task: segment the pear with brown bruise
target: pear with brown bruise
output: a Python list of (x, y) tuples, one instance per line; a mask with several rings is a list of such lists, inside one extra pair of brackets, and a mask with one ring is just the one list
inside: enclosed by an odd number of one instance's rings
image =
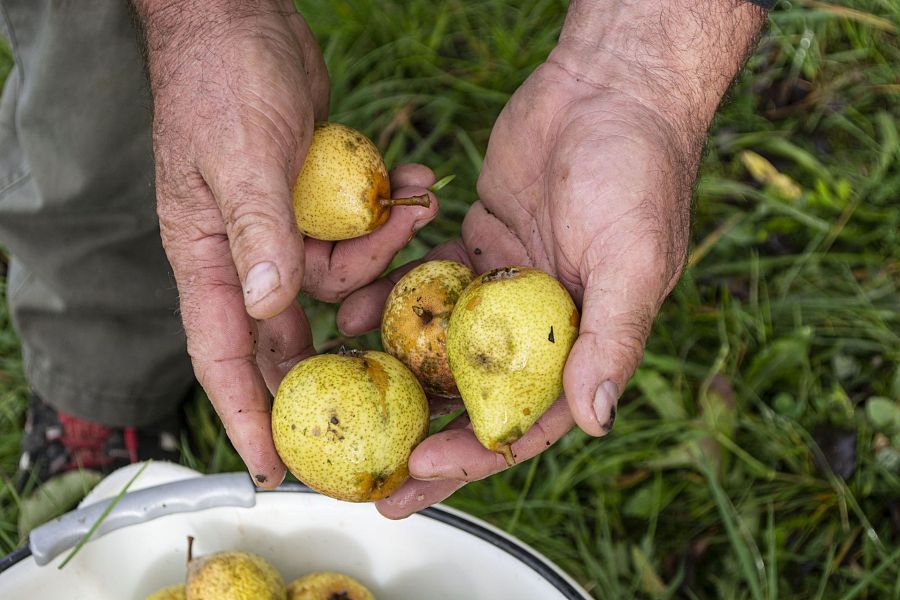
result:
[(228, 551), (197, 557), (192, 557), (192, 546), (193, 538), (188, 538), (188, 555), (187, 578), (185, 589), (186, 600), (287, 600), (285, 584), (279, 572), (265, 559), (252, 553), (240, 551)]
[(322, 122), (317, 124), (302, 168), (293, 188), (293, 206), (298, 229), (303, 234), (317, 239), (331, 241), (355, 238), (374, 231), (388, 219), (392, 206), (402, 205), (430, 206), (428, 194), (406, 198), (392, 198), (387, 169), (377, 148), (366, 136), (351, 128), (337, 123)]
[(344, 574), (335, 572), (315, 572), (300, 578), (290, 583), (288, 587), (288, 600), (374, 600), (374, 596), (358, 581)]
[(446, 350), (446, 335), (451, 313), (461, 292), (471, 282), (475, 275), (468, 267), (455, 261), (435, 260), (421, 264), (404, 275), (394, 286), (386, 301), (381, 328), (382, 343), (386, 351), (400, 360), (408, 367), (422, 384), (426, 392), (443, 397), (458, 397), (459, 393), (451, 372)]
[(326, 495), (343, 500), (357, 502), (374, 501), (389, 495), (408, 479), (408, 459), (413, 449), (427, 434), (429, 419), (428, 405), (423, 389), (412, 373), (397, 359), (383, 352), (350, 350), (337, 354), (315, 356), (299, 362), (284, 378), (276, 394), (272, 412), (272, 431), (276, 449), (288, 469), (306, 485)]
[(186, 600), (186, 586), (183, 584), (178, 584), (163, 588), (146, 597), (145, 600)]
[(503, 454), (508, 464), (516, 462), (509, 446), (522, 436), (563, 392), (563, 371), (569, 353), (578, 334), (579, 314), (567, 290), (552, 276), (535, 268), (514, 266), (493, 270), (478, 277), (461, 293), (451, 317), (447, 337), (449, 362), (477, 438), (488, 449)]

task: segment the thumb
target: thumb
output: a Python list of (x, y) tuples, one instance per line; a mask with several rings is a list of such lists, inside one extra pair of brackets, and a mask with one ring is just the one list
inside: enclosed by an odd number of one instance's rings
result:
[(279, 314), (293, 302), (301, 286), (304, 262), (303, 240), (295, 224), (288, 168), (273, 161), (257, 161), (252, 166), (231, 164), (230, 170), (217, 172), (206, 179), (222, 213), (231, 253), (243, 290), (244, 303), (248, 314), (255, 319), (267, 319)]
[(596, 267), (588, 276), (583, 298), (579, 335), (569, 355), (564, 372), (563, 381), (566, 397), (573, 417), (578, 426), (590, 435), (603, 436), (611, 430), (615, 421), (618, 399), (626, 384), (642, 360), (645, 343), (667, 287), (667, 278), (657, 277), (658, 269), (654, 264), (647, 270), (635, 269), (633, 262), (628, 266), (603, 263), (603, 271)]

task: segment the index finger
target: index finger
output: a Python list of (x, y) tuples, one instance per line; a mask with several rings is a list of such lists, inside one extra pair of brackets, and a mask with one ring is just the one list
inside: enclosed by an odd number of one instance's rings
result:
[(183, 220), (176, 226), (168, 218), (161, 218), (161, 235), (180, 293), (180, 307), (187, 338), (188, 349), (198, 381), (202, 385), (222, 422), (230, 440), (258, 485), (268, 488), (277, 486), (284, 478), (285, 468), (275, 450), (271, 432), (271, 405), (267, 388), (256, 366), (255, 352), (258, 332), (255, 321), (246, 313), (241, 284), (234, 265), (221, 216), (214, 203), (210, 202), (207, 208), (199, 211), (194, 208), (190, 217), (191, 226), (186, 228)]
[[(426, 507), (445, 499), (468, 482), (485, 478), (509, 468), (502, 456), (483, 447), (472, 430), (467, 418), (463, 415), (452, 422), (446, 429), (431, 436), (416, 447), (409, 460), (409, 469), (413, 478), (390, 496), (376, 503), (376, 507), (384, 516), (394, 519), (403, 518)], [(546, 450), (573, 427), (574, 422), (564, 397), (560, 397), (551, 407), (521, 438), (512, 444), (511, 449), (517, 463), (523, 462)]]

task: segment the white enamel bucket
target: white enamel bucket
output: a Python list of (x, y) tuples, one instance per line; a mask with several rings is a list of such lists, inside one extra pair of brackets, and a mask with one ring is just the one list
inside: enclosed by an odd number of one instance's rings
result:
[(297, 484), (286, 484), (271, 492), (258, 491), (244, 472), (206, 476), (177, 465), (153, 462), (111, 512), (92, 538), (62, 571), (57, 567), (95, 521), (110, 500), (129, 479), (138, 465), (127, 466), (101, 482), (77, 510), (32, 531), (28, 545), (0, 560), (0, 599), (141, 599), (159, 588), (184, 580), (187, 535), (195, 536), (194, 553), (200, 555), (228, 549), (253, 551), (271, 561), (287, 581), (316, 570), (337, 570), (363, 581), (379, 600), (495, 600), (502, 597), (523, 600), (590, 599), (589, 595), (561, 570), (531, 548), (494, 527), (457, 510), (439, 504), (401, 521), (391, 521), (379, 515), (371, 504), (353, 504), (329, 499)]

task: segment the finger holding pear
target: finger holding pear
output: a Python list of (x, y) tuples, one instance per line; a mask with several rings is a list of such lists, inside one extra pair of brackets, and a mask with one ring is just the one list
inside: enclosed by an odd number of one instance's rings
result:
[(443, 397), (459, 397), (459, 392), (451, 370), (446, 351), (446, 338), (451, 316), (459, 296), (474, 277), (474, 273), (466, 265), (450, 260), (431, 260), (414, 268), (397, 281), (386, 300), (381, 326), (381, 338), (385, 351), (396, 357), (408, 367), (422, 384), (427, 393)]
[(395, 256), (419, 230), (436, 217), (438, 206), (434, 173), (426, 166), (412, 163), (396, 165), (389, 173), (377, 148), (365, 135), (349, 127), (332, 122), (320, 122), (315, 126), (309, 151), (292, 190), (293, 226), (304, 235), (305, 268), (301, 291), (326, 302), (339, 302), (354, 290), (366, 285), (383, 273)]
[[(425, 311), (430, 296), (422, 290), (453, 288), (453, 271), (444, 266), (451, 261), (427, 259), (452, 258), (468, 262), (462, 246), (450, 243), (436, 249), (426, 257), (426, 261), (398, 279), (393, 287), (386, 283), (393, 275), (358, 292), (346, 300), (337, 316), (342, 330), (354, 335), (372, 328), (374, 319), (368, 306), (381, 304), (378, 300), (387, 296), (382, 323), (382, 335), (385, 349), (395, 354), (414, 372), (421, 371), (421, 359), (403, 351), (415, 347), (424, 339), (429, 359), (440, 355), (447, 365), (462, 397), (476, 437), (482, 447), (501, 454), (508, 465), (516, 461), (509, 446), (528, 431), (561, 395), (563, 368), (578, 331), (579, 313), (567, 291), (554, 277), (531, 267), (515, 266), (492, 270), (472, 280), (457, 297), (443, 336), (424, 336), (429, 315)], [(463, 419), (460, 426), (468, 425), (468, 420)], [(457, 272), (468, 267), (460, 264)]]
[(562, 376), (567, 357), (578, 335), (579, 313), (567, 291), (555, 278), (538, 269), (522, 266), (511, 266), (492, 270), (479, 276), (460, 295), (451, 317), (447, 337), (447, 355), (475, 434), (485, 448), (503, 455), (509, 466), (517, 462), (510, 446), (525, 434), (563, 392)]
[(373, 351), (343, 350), (338, 354), (318, 355), (299, 362), (285, 377), (276, 393), (272, 413), (272, 428), (275, 447), (289, 470), (309, 487), (334, 498), (354, 502), (374, 501), (389, 495), (409, 478), (408, 459), (414, 447), (426, 437), (429, 421), (428, 404), (421, 386), (410, 371), (399, 361), (386, 353)]
[(302, 234), (323, 241), (347, 240), (370, 233), (385, 223), (393, 206), (430, 206), (430, 197), (426, 194), (402, 198), (392, 198), (387, 169), (377, 147), (363, 134), (345, 125), (331, 122), (321, 122), (316, 124), (309, 149), (302, 168), (293, 187), (293, 205), (298, 229)]

